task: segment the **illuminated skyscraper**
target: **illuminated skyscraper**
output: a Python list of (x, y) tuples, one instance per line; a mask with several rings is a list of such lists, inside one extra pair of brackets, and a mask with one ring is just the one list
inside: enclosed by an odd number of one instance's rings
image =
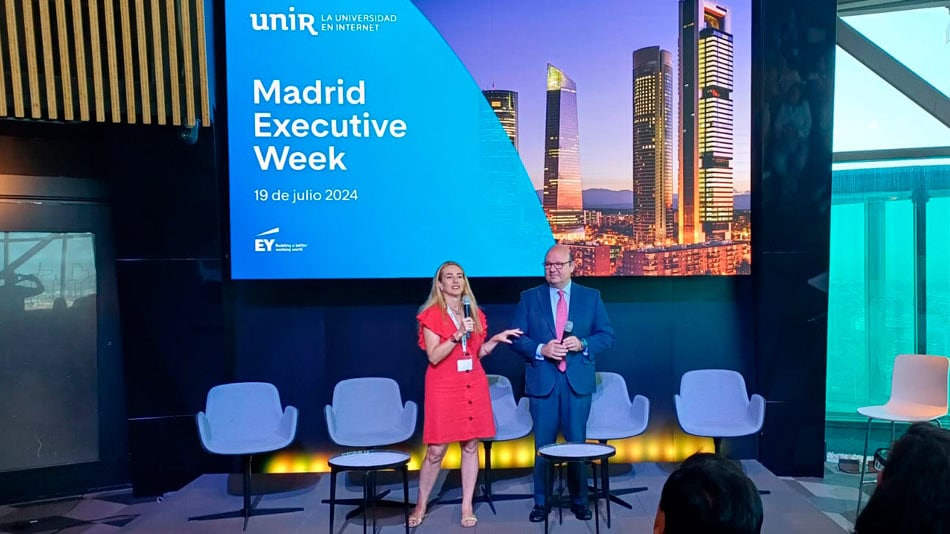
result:
[(549, 63), (547, 69), (547, 87), (543, 197), (542, 204), (556, 240), (582, 240), (585, 236), (583, 220), (583, 213), (576, 90), (575, 83), (563, 72)]
[(672, 91), (673, 81), (671, 53), (656, 46), (639, 49), (633, 53), (633, 211), (634, 216), (633, 231), (634, 240), (641, 244), (663, 244), (673, 238), (674, 228), (672, 194), (673, 182), (672, 159), (672, 137), (675, 133), (672, 124)]
[(731, 33), (731, 19), (727, 8), (710, 0), (680, 0), (679, 76), (680, 82), (680, 127), (681, 132), (679, 178), (679, 234), (681, 243), (693, 243), (708, 239), (728, 239), (733, 213), (733, 170), (732, 166), (734, 137), (732, 96), (734, 72), (733, 37)]
[(518, 149), (518, 93), (515, 91), (490, 89), (482, 91), (484, 95), (508, 136), (517, 151)]

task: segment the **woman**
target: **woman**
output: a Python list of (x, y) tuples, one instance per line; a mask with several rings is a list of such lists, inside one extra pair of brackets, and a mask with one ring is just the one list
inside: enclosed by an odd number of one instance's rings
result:
[[(421, 307), (417, 319), (419, 323), (419, 346), (426, 351), (429, 362), (425, 380), (424, 425), (423, 439), (428, 448), (420, 471), (417, 504), (409, 519), (409, 527), (418, 527), (425, 519), (427, 502), (449, 443), (459, 442), (461, 450), (462, 511), (461, 526), (474, 527), (477, 523), (472, 501), (478, 472), (478, 438), (491, 438), (495, 433), (487, 377), (480, 363), (481, 358), (491, 353), (498, 343), (511, 343), (511, 338), (521, 335), (521, 331), (516, 329), (502, 331), (486, 341), (487, 324), (484, 315), (478, 307), (462, 268), (455, 262), (445, 262), (437, 270), (428, 299)], [(466, 296), (470, 307), (470, 317), (465, 316), (463, 301)]]

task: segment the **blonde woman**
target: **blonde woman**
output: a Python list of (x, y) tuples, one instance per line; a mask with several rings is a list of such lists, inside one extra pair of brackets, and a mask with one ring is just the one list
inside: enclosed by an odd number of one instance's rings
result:
[(491, 353), (498, 343), (509, 343), (522, 332), (516, 329), (502, 331), (486, 341), (487, 323), (483, 312), (478, 307), (467, 278), (459, 264), (447, 261), (437, 269), (429, 296), (420, 309), (417, 319), (419, 323), (419, 346), (425, 351), (429, 361), (425, 379), (424, 423), (423, 438), (428, 448), (420, 471), (417, 504), (409, 519), (409, 527), (418, 527), (426, 516), (426, 505), (449, 443), (460, 443), (462, 489), (461, 522), (462, 527), (474, 527), (477, 523), (472, 502), (478, 471), (478, 439), (494, 437), (495, 431), (487, 378), (480, 362), (481, 358)]

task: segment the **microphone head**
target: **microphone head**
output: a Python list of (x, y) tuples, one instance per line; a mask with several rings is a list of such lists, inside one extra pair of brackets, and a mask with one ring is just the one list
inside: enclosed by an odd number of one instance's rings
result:
[(471, 304), (471, 298), (467, 295), (463, 295), (461, 299), (462, 304), (466, 306), (470, 306)]
[(568, 320), (565, 324), (564, 329), (564, 333), (565, 335), (570, 334), (574, 331), (573, 330), (574, 325), (572, 321)]

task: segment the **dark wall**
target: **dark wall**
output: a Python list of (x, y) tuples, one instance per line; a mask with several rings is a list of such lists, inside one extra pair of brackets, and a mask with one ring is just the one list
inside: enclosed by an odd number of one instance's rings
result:
[(115, 267), (115, 250), (106, 188), (92, 177), (101, 169), (101, 161), (84, 155), (84, 150), (93, 145), (92, 139), (69, 146), (69, 135), (43, 135), (43, 130), (0, 121), (0, 232), (91, 233), (95, 235), (97, 284), (94, 298), (81, 301), (94, 303), (92, 307), (74, 305), (67, 310), (35, 310), (22, 314), (0, 314), (0, 352), (5, 382), (17, 385), (4, 391), (4, 413), (16, 422), (3, 428), (5, 432), (26, 434), (6, 436), (4, 453), (15, 456), (25, 449), (47, 467), (14, 469), (0, 473), (0, 502), (5, 503), (82, 493), (91, 488), (119, 484), (128, 481), (128, 448), (125, 423), (125, 389)]
[(178, 488), (209, 469), (222, 469), (222, 464), (202, 451), (194, 424), (194, 414), (204, 406), (205, 394), (212, 385), (233, 379), (233, 354), (226, 322), (221, 272), (220, 215), (212, 129), (201, 130), (196, 145), (184, 143), (179, 128), (101, 124), (57, 124), (4, 121), (0, 123), (0, 173), (22, 175), (16, 182), (16, 194), (70, 202), (90, 202), (89, 193), (82, 199), (83, 187), (94, 190), (91, 199), (103, 208), (109, 233), (97, 233), (97, 255), (107, 251), (106, 265), (99, 269), (100, 288), (111, 288), (112, 308), (103, 308), (109, 301), (99, 297), (99, 314), (114, 323), (117, 333), (111, 340), (100, 325), (100, 339), (115, 350), (116, 358), (110, 361), (100, 347), (100, 383), (105, 402), (99, 405), (116, 408), (102, 411), (100, 443), (105, 447), (120, 446), (114, 470), (94, 469), (87, 473), (78, 468), (61, 468), (57, 473), (28, 471), (16, 474), (21, 500), (133, 481), (138, 493), (155, 494)]
[[(755, 338), (755, 365), (758, 384), (769, 403), (760, 449), (762, 463), (778, 474), (813, 476), (823, 475), (827, 319), (827, 280), (829, 249), (833, 91), (836, 6), (833, 1), (807, 0), (791, 3), (774, 0), (763, 0), (757, 17), (759, 21), (754, 72), (755, 108), (763, 112), (754, 114), (753, 139), (761, 139), (759, 150), (753, 150), (753, 168), (762, 169), (761, 187), (753, 191), (753, 207), (756, 333)], [(810, 125), (790, 119), (796, 106), (808, 109)]]
[(215, 385), (233, 380), (234, 362), (221, 273), (221, 215), (216, 173), (213, 130), (200, 130), (196, 145), (184, 144), (176, 128), (147, 128), (129, 128), (113, 133), (107, 146), (108, 180), (113, 200), (113, 217), (116, 229), (117, 267), (125, 351), (132, 478), (136, 494), (157, 494), (182, 487), (204, 471), (225, 470), (230, 464), (202, 451), (193, 416), (204, 408), (207, 391)]

